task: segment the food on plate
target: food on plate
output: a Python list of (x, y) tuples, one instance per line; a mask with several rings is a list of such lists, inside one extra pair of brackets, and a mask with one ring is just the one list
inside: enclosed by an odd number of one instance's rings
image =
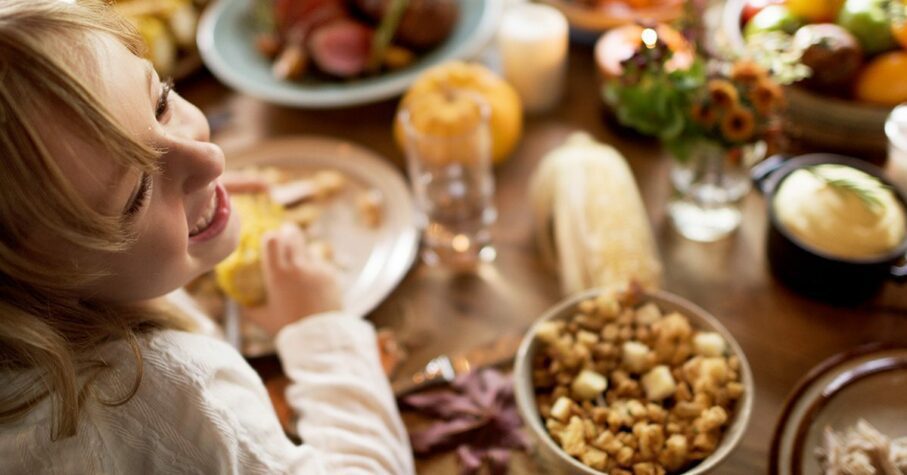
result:
[(907, 18), (905, 14), (905, 2), (900, 0), (779, 0), (780, 4), (768, 5), (752, 15), (745, 6), (741, 12), (741, 23), (745, 41), (752, 54), (766, 56), (765, 63), (781, 64), (799, 56), (802, 64), (809, 68), (807, 76), (796, 85), (827, 95), (844, 97), (885, 106), (892, 106), (907, 100), (907, 86), (902, 79), (907, 73), (907, 61), (902, 46), (907, 47)]
[[(464, 104), (453, 91), (461, 90), (470, 91), (479, 95), (487, 102), (490, 108), (490, 122), (492, 145), (492, 157), (495, 164), (503, 162), (516, 147), (521, 136), (523, 116), (521, 101), (514, 88), (496, 74), (482, 65), (457, 61), (450, 61), (431, 68), (418, 77), (406, 93), (400, 103), (400, 110), (415, 102), (422, 104), (434, 102), (436, 107), (430, 116), (437, 118), (436, 122), (458, 128), (460, 122), (448, 120), (449, 116), (461, 115)], [(398, 145), (402, 148), (405, 142), (405, 135), (400, 118), (395, 121), (395, 135)]]
[(624, 158), (613, 148), (595, 141), (586, 133), (576, 133), (544, 157), (530, 181), (530, 202), (537, 241), (545, 259), (557, 266), (563, 292), (569, 294), (589, 288), (628, 284), (634, 281), (646, 287), (657, 287), (661, 278), (661, 268), (647, 214), (632, 174)]
[(793, 43), (795, 47), (802, 50), (801, 62), (812, 70), (812, 74), (804, 80), (804, 84), (814, 89), (826, 91), (833, 94), (848, 88), (859, 72), (863, 59), (863, 51), (857, 39), (849, 32), (839, 25), (828, 23), (807, 25), (799, 29), (794, 36)]
[[(458, 18), (458, 0), (408, 0), (407, 7), (399, 21), (395, 37), (404, 45), (417, 51), (430, 49), (444, 40), (453, 29)], [(375, 23), (380, 22), (386, 13), (393, 0), (353, 0), (356, 7)]]
[[(309, 252), (338, 265), (335, 247), (319, 228), (320, 220), (328, 208), (338, 206), (348, 210), (348, 214), (356, 217), (356, 222), (364, 229), (380, 228), (383, 216), (383, 197), (379, 191), (357, 185), (341, 172), (330, 169), (298, 171), (291, 169), (266, 166), (247, 168), (236, 173), (250, 182), (256, 182), (263, 186), (247, 186), (247, 192), (233, 192), (231, 202), (241, 221), (240, 241), (235, 251), (215, 267), (214, 271), (202, 277), (190, 285), (189, 291), (199, 299), (216, 304), (207, 310), (216, 315), (223, 306), (216, 303), (216, 297), (210, 297), (212, 292), (225, 294), (246, 307), (260, 306), (267, 298), (261, 270), (262, 239), (265, 233), (278, 228), (285, 223), (294, 223), (306, 231)], [(212, 279), (217, 287), (211, 286)]]
[(851, 167), (841, 165), (823, 164), (795, 171), (782, 181), (772, 203), (780, 225), (799, 241), (813, 249), (838, 258), (869, 258), (887, 254), (900, 245), (905, 238), (905, 211), (902, 204), (891, 189), (869, 174)]
[(821, 447), (817, 449), (816, 454), (825, 473), (844, 475), (902, 475), (907, 473), (907, 436), (894, 440), (879, 431), (863, 418), (854, 425), (839, 433), (829, 426), (825, 428)]
[(225, 293), (243, 306), (252, 307), (262, 304), (265, 300), (265, 288), (261, 271), (261, 261), (262, 245), (264, 234), (278, 228), (284, 223), (284, 208), (272, 201), (266, 193), (255, 193), (253, 194), (238, 194), (231, 197), (231, 203), (241, 220), (241, 232), (238, 246), (230, 255), (215, 267), (216, 282)]
[(261, 54), (273, 61), (272, 68), (274, 75), (282, 79), (297, 80), (307, 77), (318, 77), (346, 79), (378, 74), (384, 71), (406, 67), (416, 60), (417, 54), (430, 50), (444, 41), (450, 34), (458, 20), (459, 8), (458, 2), (450, 0), (255, 0), (252, 12), (256, 32), (255, 45)]
[(208, 1), (176, 0), (117, 0), (114, 6), (115, 10), (133, 23), (147, 46), (146, 55), (161, 76), (177, 75), (179, 63), (195, 53), (195, 32), (200, 10)]
[(383, 195), (376, 190), (369, 190), (364, 192), (360, 192), (356, 199), (356, 204), (361, 220), (367, 227), (374, 228), (379, 226), (382, 219)]
[(740, 362), (720, 334), (694, 328), (687, 317), (677, 312), (666, 312), (653, 302), (640, 301), (639, 292), (627, 291), (618, 293), (607, 293), (579, 302), (573, 317), (565, 320), (549, 320), (539, 325), (535, 337), (540, 345), (532, 363), (533, 384), (539, 413), (550, 436), (568, 454), (594, 469), (607, 473), (682, 473), (715, 452), (735, 413), (735, 408), (746, 391), (740, 377)]

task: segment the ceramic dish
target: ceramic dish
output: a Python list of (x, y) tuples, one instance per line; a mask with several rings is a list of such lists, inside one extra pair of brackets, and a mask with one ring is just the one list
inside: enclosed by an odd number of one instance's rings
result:
[[(785, 131), (789, 136), (815, 146), (824, 151), (835, 151), (860, 155), (883, 156), (886, 151), (886, 140), (884, 130), (884, 123), (892, 108), (883, 106), (846, 100), (818, 94), (797, 86), (789, 86), (784, 89), (788, 104), (785, 113)], [(740, 25), (741, 14), (747, 0), (727, 0), (721, 20), (721, 34), (734, 54), (742, 54), (745, 50), (745, 44)]]
[(593, 43), (605, 30), (630, 23), (636, 23), (641, 21), (660, 22), (670, 22), (680, 17), (683, 7), (683, 2), (678, 0), (656, 0), (652, 6), (634, 8), (624, 3), (617, 1), (608, 2), (597, 8), (591, 8), (580, 5), (576, 1), (564, 0), (538, 0), (559, 9), (565, 16), (571, 28), (574, 39), (587, 43)]
[(864, 419), (889, 438), (907, 436), (907, 378), (907, 348), (883, 348), (875, 346), (834, 356), (821, 364), (805, 377), (788, 399), (775, 430), (771, 449), (770, 472), (779, 475), (819, 475), (823, 473), (814, 450), (820, 446), (822, 434), (827, 425), (839, 431), (852, 426), (860, 419)]
[[(228, 167), (233, 170), (249, 166), (271, 165), (301, 172), (332, 169), (345, 175), (353, 188), (367, 188), (379, 191), (383, 198), (382, 219), (378, 228), (372, 230), (361, 224), (354, 206), (340, 198), (327, 205), (319, 224), (319, 237), (325, 239), (332, 245), (341, 274), (341, 285), (343, 289), (344, 310), (355, 315), (367, 315), (398, 285), (413, 263), (418, 245), (418, 235), (415, 224), (414, 205), (408, 187), (401, 174), (379, 155), (351, 143), (320, 137), (297, 137), (266, 141), (243, 153), (228, 156)], [(245, 356), (262, 356), (273, 352), (272, 342), (263, 334), (247, 326), (242, 329), (240, 349)]]
[[(547, 320), (566, 319), (572, 317), (581, 301), (595, 297), (603, 292), (600, 288), (576, 294), (551, 308), (537, 320), (524, 337), (516, 356), (514, 373), (515, 395), (519, 411), (531, 435), (538, 443), (539, 455), (547, 473), (590, 475), (603, 475), (600, 471), (593, 469), (567, 454), (549, 435), (538, 412), (532, 378), (532, 362), (539, 343), (535, 336), (541, 324)], [(727, 343), (731, 354), (736, 355), (740, 361), (740, 379), (745, 389), (744, 395), (737, 402), (736, 408), (715, 452), (683, 474), (690, 475), (706, 474), (713, 470), (727, 457), (740, 441), (748, 424), (754, 401), (755, 385), (749, 364), (741, 348), (728, 330), (713, 316), (701, 308), (678, 296), (662, 291), (646, 291), (640, 298), (640, 302), (654, 302), (664, 312), (676, 311), (687, 317), (695, 328), (718, 332)]]
[(378, 101), (400, 95), (420, 73), (431, 66), (450, 59), (467, 59), (479, 54), (495, 33), (504, 5), (502, 1), (465, 0), (460, 3), (460, 16), (455, 28), (443, 43), (421, 57), (410, 67), (377, 76), (348, 81), (323, 81), (295, 82), (282, 80), (272, 76), (271, 61), (261, 55), (254, 47), (253, 32), (249, 21), (248, 2), (241, 0), (222, 0), (207, 9), (201, 20), (197, 35), (200, 52), (207, 67), (224, 83), (246, 94), (277, 104), (310, 108), (326, 108), (350, 106)]
[(784, 156), (771, 157), (754, 167), (752, 173), (758, 189), (765, 195), (769, 220), (767, 243), (769, 260), (772, 271), (779, 279), (791, 287), (813, 297), (838, 303), (856, 303), (872, 297), (886, 281), (907, 282), (907, 267), (900, 262), (907, 252), (907, 238), (898, 246), (886, 254), (877, 257), (845, 259), (833, 256), (805, 244), (788, 232), (778, 219), (773, 202), (775, 194), (784, 179), (796, 170), (820, 164), (832, 164), (845, 165), (862, 171), (876, 178), (893, 190), (896, 196), (907, 210), (907, 196), (876, 167), (862, 160), (833, 154), (809, 154), (792, 158)]

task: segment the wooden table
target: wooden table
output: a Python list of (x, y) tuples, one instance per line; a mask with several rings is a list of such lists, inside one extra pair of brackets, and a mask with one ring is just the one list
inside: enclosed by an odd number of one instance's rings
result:
[[(664, 207), (669, 194), (668, 173), (671, 161), (656, 143), (609, 128), (603, 120), (591, 48), (575, 46), (571, 48), (567, 93), (561, 105), (547, 116), (528, 118), (522, 143), (511, 159), (497, 170), (497, 204), (500, 215), (493, 234), (499, 256), (493, 266), (472, 277), (455, 277), (417, 262), (396, 291), (368, 317), (379, 327), (396, 328), (418, 322), (426, 336), (424, 345), (415, 348), (399, 370), (408, 375), (438, 354), (467, 349), (509, 330), (525, 328), (559, 297), (557, 278), (539, 262), (531, 229), (529, 209), (525, 205), (528, 180), (540, 158), (574, 130), (585, 130), (620, 150), (629, 161), (645, 200), (665, 270), (664, 288), (691, 300), (717, 316), (738, 339), (750, 361), (757, 385), (754, 410), (746, 436), (718, 473), (749, 474), (766, 472), (773, 428), (786, 396), (807, 371), (829, 356), (867, 342), (879, 341), (907, 345), (907, 292), (890, 283), (876, 300), (857, 308), (836, 308), (800, 297), (780, 285), (769, 274), (765, 254), (765, 203), (755, 191), (745, 199), (743, 225), (735, 235), (718, 243), (704, 244), (684, 240), (672, 228)], [(356, 108), (325, 111), (294, 109), (270, 105), (231, 91), (204, 71), (178, 85), (178, 91), (205, 111), (215, 124), (214, 138), (229, 153), (269, 137), (302, 134), (324, 135), (357, 142), (401, 164), (403, 156), (393, 143), (390, 126), (396, 107), (396, 100)], [(252, 361), (270, 387), (279, 411), (287, 414), (282, 399), (283, 378), (275, 357)], [(453, 458), (449, 455), (418, 461), (422, 473), (456, 473)], [(531, 463), (521, 456), (515, 462), (515, 472), (531, 472)]]

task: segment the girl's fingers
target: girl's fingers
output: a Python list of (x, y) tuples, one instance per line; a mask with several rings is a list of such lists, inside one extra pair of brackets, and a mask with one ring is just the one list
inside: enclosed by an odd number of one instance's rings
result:
[(268, 183), (262, 178), (252, 175), (240, 172), (229, 171), (224, 173), (221, 178), (221, 182), (229, 193), (249, 193), (266, 192), (270, 189)]
[(280, 268), (279, 258), (280, 250), (280, 240), (276, 231), (267, 231), (263, 237), (263, 257), (262, 262), (264, 267), (265, 275), (269, 275), (272, 270), (276, 270)]

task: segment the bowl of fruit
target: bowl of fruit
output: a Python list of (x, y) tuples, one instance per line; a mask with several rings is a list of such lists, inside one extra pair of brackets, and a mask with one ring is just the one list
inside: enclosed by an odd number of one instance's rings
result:
[[(739, 54), (754, 54), (759, 61), (771, 65), (782, 62), (781, 55), (798, 60), (808, 74), (788, 87), (786, 93), (789, 103), (787, 115), (788, 133), (814, 147), (866, 156), (885, 155), (884, 121), (893, 107), (907, 100), (907, 24), (904, 17), (905, 0), (728, 0), (722, 22), (724, 32), (733, 50)], [(767, 44), (766, 38), (771, 38), (777, 48), (767, 52), (759, 46)]]

